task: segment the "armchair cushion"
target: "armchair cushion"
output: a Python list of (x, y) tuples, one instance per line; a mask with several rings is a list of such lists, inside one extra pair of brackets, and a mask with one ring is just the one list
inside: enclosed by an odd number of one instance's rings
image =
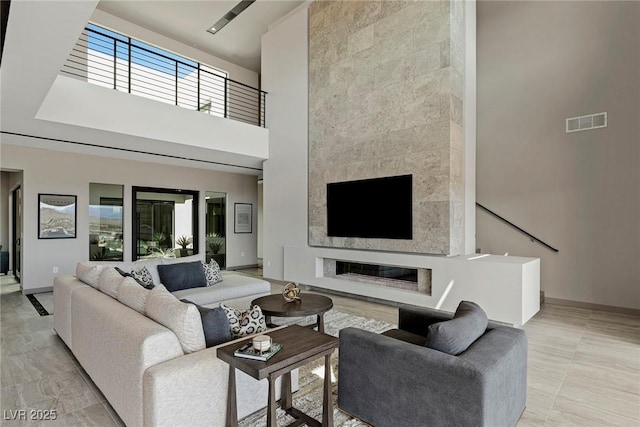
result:
[(431, 324), (428, 328), (426, 346), (439, 351), (456, 356), (462, 353), (481, 336), (485, 333), (488, 323), (488, 319), (486, 313), (476, 303), (465, 301), (461, 301), (452, 320), (440, 322)]

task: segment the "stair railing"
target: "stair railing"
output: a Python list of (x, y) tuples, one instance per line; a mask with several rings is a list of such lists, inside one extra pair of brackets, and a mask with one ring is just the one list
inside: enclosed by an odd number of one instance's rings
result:
[(558, 253), (559, 251), (558, 249), (552, 246), (530, 233), (495, 212), (489, 209), (481, 204), (476, 202), (476, 205), (481, 209), (517, 230), (522, 233), (528, 236), (532, 240), (530, 241), (536, 242), (542, 245), (548, 249), (554, 252)]

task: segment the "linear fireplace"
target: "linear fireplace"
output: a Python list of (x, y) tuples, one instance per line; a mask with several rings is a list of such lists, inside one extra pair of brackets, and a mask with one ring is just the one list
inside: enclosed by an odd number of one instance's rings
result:
[(336, 277), (345, 274), (356, 274), (382, 278), (389, 278), (395, 280), (404, 281), (416, 284), (418, 281), (418, 269), (393, 266), (377, 265), (340, 261), (336, 261)]
[(324, 259), (324, 273), (325, 277), (329, 277), (389, 287), (414, 291), (430, 295), (431, 291), (431, 269), (421, 268), (411, 268), (403, 266), (384, 265), (380, 265), (332, 259)]

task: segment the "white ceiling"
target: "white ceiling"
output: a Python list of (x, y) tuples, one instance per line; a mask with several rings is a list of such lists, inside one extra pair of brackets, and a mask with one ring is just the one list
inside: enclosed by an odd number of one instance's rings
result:
[(206, 31), (210, 27), (237, 4), (241, 0), (230, 0), (198, 1), (188, 0), (160, 1), (154, 0), (128, 1), (101, 0), (98, 5), (98, 9), (147, 29), (163, 35), (235, 64), (260, 73), (261, 36), (267, 32), (268, 27), (304, 1), (301, 0), (257, 0), (215, 35)]

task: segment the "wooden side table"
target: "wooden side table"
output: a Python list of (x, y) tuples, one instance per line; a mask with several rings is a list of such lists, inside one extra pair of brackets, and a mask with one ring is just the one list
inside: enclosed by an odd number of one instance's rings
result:
[[(226, 427), (237, 427), (237, 414), (235, 370), (239, 369), (257, 380), (268, 378), (267, 427), (277, 427), (276, 415), (275, 382), (278, 377), (282, 376), (281, 408), (297, 420), (289, 425), (301, 425), (305, 423), (310, 426), (321, 427), (333, 427), (333, 406), (330, 356), (332, 352), (338, 347), (339, 339), (298, 325), (294, 325), (281, 329), (266, 333), (271, 337), (272, 341), (283, 345), (282, 349), (266, 362), (243, 358), (235, 357), (233, 352), (251, 340), (242, 341), (217, 348), (217, 357), (230, 365), (229, 371), (227, 415)], [(293, 406), (292, 402), (291, 379), (291, 371), (323, 356), (325, 360), (325, 369), (323, 395), (323, 415), (321, 423)]]
[(324, 314), (333, 307), (333, 303), (331, 299), (323, 295), (316, 294), (304, 293), (299, 301), (290, 302), (286, 302), (281, 295), (277, 294), (270, 295), (258, 298), (252, 301), (251, 306), (256, 305), (260, 306), (262, 312), (265, 316), (267, 325), (271, 323), (271, 317), (301, 317), (315, 315), (317, 316), (317, 325), (318, 331), (324, 333)]

